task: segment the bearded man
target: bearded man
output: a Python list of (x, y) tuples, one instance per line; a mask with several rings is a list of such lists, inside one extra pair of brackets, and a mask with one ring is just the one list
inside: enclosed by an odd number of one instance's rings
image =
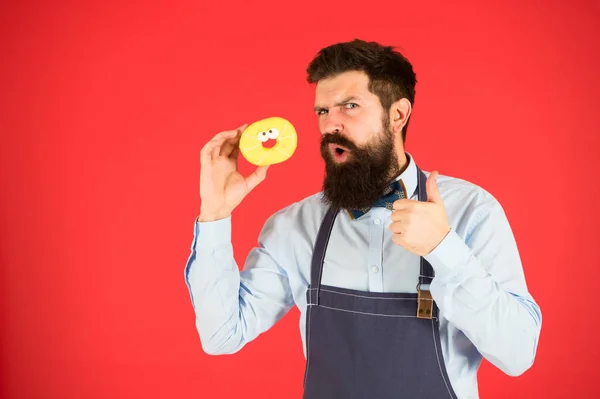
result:
[(416, 77), (410, 62), (392, 47), (356, 40), (324, 47), (307, 66), (308, 82), (315, 85), (315, 113), (322, 138), (320, 150), (327, 168), (322, 191), (279, 210), (267, 220), (259, 236), (259, 246), (251, 250), (241, 272), (234, 259), (231, 238), (231, 212), (265, 177), (268, 166), (258, 168), (247, 177), (237, 171), (238, 141), (246, 125), (217, 134), (201, 151), (200, 212), (195, 222), (192, 252), (185, 268), (185, 277), (196, 315), (196, 325), (204, 351), (210, 354), (233, 354), (279, 321), (295, 305), (300, 311), (300, 331), (306, 361), (304, 399), (345, 398), (478, 398), (477, 372), (483, 357), (511, 377), (520, 375), (533, 365), (541, 326), (541, 311), (527, 288), (518, 249), (503, 208), (489, 192), (465, 180), (422, 170), (404, 147), (415, 94)]

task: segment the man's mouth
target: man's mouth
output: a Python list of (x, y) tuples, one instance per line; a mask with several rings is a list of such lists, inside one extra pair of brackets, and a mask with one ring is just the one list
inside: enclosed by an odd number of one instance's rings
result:
[(331, 154), (333, 158), (336, 162), (342, 162), (346, 161), (350, 152), (347, 148), (337, 144), (330, 143), (329, 145), (329, 149)]

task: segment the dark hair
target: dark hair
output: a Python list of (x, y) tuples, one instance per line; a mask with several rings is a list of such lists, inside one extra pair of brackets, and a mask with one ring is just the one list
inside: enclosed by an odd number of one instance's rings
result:
[[(378, 43), (355, 39), (349, 42), (338, 43), (321, 49), (307, 67), (308, 83), (315, 83), (322, 79), (331, 78), (348, 71), (362, 71), (369, 77), (368, 89), (378, 97), (387, 116), (392, 104), (402, 98), (407, 98), (414, 106), (416, 75), (410, 62), (391, 46), (384, 46)], [(410, 116), (402, 130), (402, 141), (406, 141), (406, 132)]]

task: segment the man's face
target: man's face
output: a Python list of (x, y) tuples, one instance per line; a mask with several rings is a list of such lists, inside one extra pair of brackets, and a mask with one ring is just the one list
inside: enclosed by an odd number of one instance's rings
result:
[(322, 135), (321, 153), (326, 165), (326, 174), (323, 184), (323, 191), (327, 202), (341, 208), (357, 208), (368, 207), (380, 196), (387, 185), (399, 172), (398, 161), (394, 146), (394, 139), (390, 128), (388, 111), (384, 111), (377, 96), (368, 90), (368, 78), (366, 74), (352, 71), (342, 74), (330, 79), (322, 80), (317, 84), (315, 100), (315, 111), (318, 117), (319, 128)]

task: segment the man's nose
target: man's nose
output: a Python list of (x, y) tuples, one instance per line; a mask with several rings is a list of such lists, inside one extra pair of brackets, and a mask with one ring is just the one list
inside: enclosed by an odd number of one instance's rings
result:
[(343, 132), (343, 125), (339, 116), (335, 109), (330, 109), (325, 118), (323, 122), (322, 131), (323, 134), (339, 133)]

